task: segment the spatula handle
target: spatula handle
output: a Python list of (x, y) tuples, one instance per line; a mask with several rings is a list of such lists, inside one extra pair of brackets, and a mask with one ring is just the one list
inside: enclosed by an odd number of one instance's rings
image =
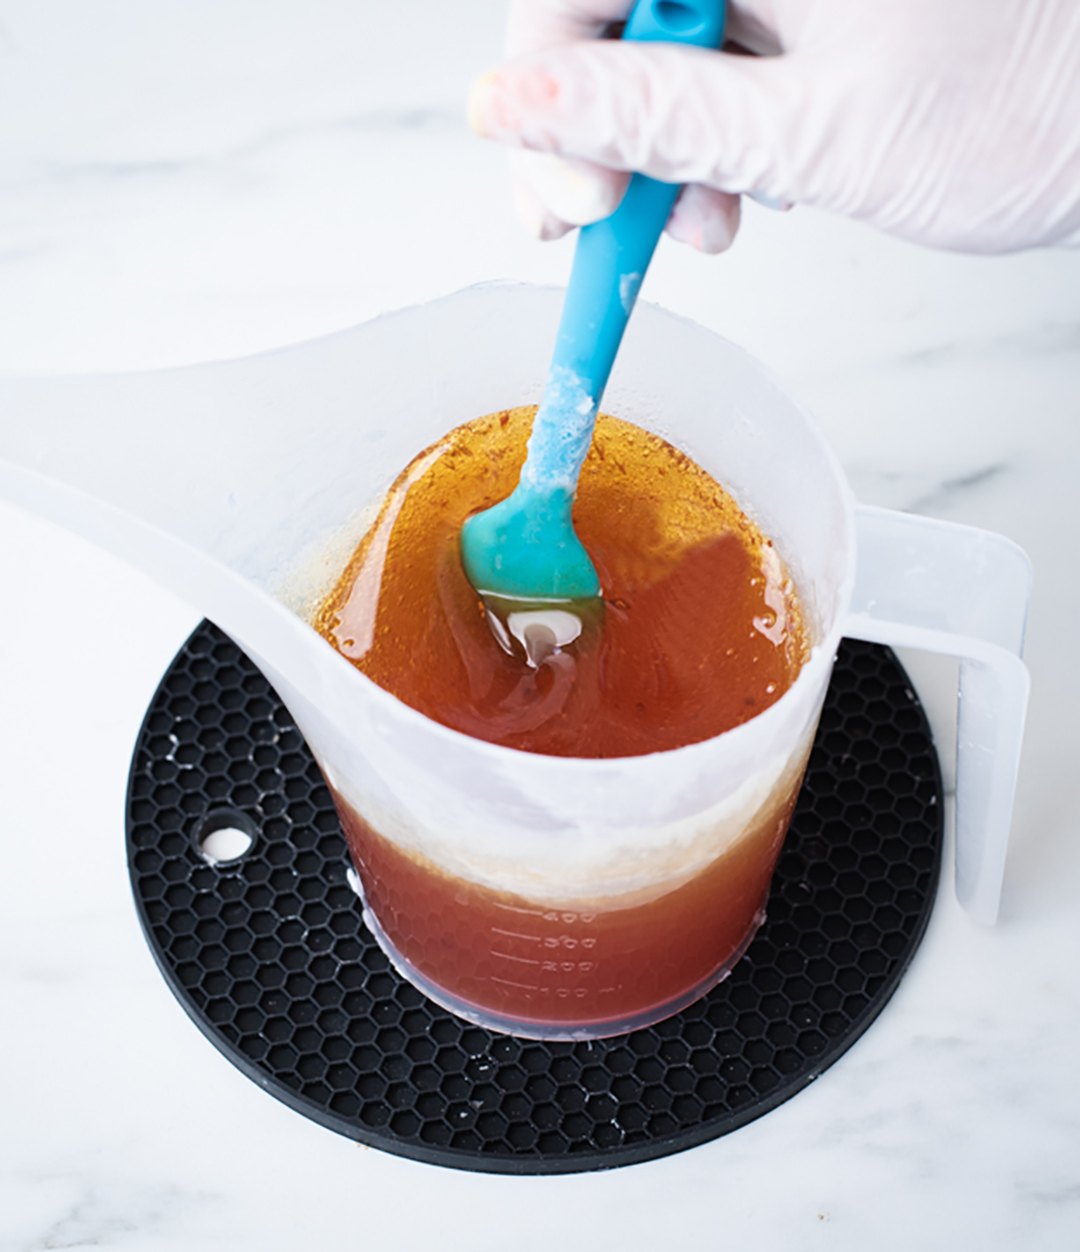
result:
[[(584, 389), (598, 406), (642, 281), (680, 188), (635, 173), (620, 205), (610, 217), (581, 229), (552, 365), (566, 367), (581, 380)], [(724, 23), (724, 0), (639, 0), (629, 18), (623, 37), (627, 40), (682, 43), (714, 48), (720, 45)]]

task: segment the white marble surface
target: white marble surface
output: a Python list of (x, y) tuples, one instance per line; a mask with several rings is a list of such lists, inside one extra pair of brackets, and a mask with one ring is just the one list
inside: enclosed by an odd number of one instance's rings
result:
[[(806, 211), (773, 215), (751, 208), (733, 253), (711, 261), (665, 244), (643, 294), (724, 333), (763, 359), (823, 421), (862, 499), (998, 529), (1026, 546), (1037, 568), (1027, 657), (1035, 684), (1000, 924), (987, 932), (959, 912), (947, 876), (925, 942), (894, 1000), (865, 1037), (804, 1094), (735, 1134), (674, 1158), (602, 1174), (520, 1180), (439, 1170), (355, 1146), (289, 1112), (233, 1070), (189, 1022), (157, 974), (136, 923), (123, 856), (123, 797), (132, 744), (157, 679), (199, 614), (80, 540), (0, 503), (0, 837), (0, 1249), (337, 1249), (751, 1247), (758, 1249), (1073, 1249), (1080, 1240), (1080, 793), (1076, 781), (1080, 379), (1080, 253), (1052, 252), (993, 260), (927, 253)], [(228, 357), (312, 336), (489, 277), (564, 281), (570, 245), (533, 245), (511, 221), (499, 155), (470, 137), (461, 118), (467, 80), (497, 56), (503, 0), (381, 6), (365, 0), (0, 0), (0, 370), (7, 373), (117, 371)], [(950, 665), (922, 660), (914, 671), (941, 733), (947, 768)]]

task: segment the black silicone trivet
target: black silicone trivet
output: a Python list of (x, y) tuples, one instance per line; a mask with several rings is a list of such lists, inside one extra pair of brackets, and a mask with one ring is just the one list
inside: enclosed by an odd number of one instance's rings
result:
[[(767, 920), (733, 974), (697, 1004), (655, 1027), (596, 1043), (548, 1043), (518, 1040), (469, 1025), (432, 1004), (397, 975), (362, 924), (359, 901), (346, 882), (347, 851), (329, 793), (288, 712), (254, 665), (211, 624), (202, 623), (175, 658), (149, 709), (134, 755), (128, 794), (128, 856), (134, 892), (145, 933), (166, 980), (197, 1025), (240, 1069), (292, 1108), (341, 1134), (404, 1156), (462, 1168), (511, 1173), (555, 1173), (608, 1167), (655, 1158), (721, 1136), (770, 1110), (805, 1086), (850, 1047), (886, 1004), (919, 943), (933, 902), (942, 845), (941, 781), (928, 725), (903, 670), (889, 648), (847, 641), (842, 646), (807, 776), (770, 895)], [(256, 835), (242, 859), (212, 867), (198, 851), (207, 831), (224, 824)]]

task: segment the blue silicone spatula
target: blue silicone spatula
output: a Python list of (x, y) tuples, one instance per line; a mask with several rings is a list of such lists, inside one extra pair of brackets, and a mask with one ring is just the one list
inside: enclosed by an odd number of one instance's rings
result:
[[(531, 664), (579, 636), (583, 621), (602, 612), (601, 588), (595, 567), (572, 527), (572, 509), (578, 476), (591, 442), (598, 407), (644, 276), (680, 188), (635, 173), (617, 210), (606, 219), (581, 229), (550, 368), (517, 488), (504, 501), (467, 519), (461, 534), (461, 553), (466, 576), (483, 599), (494, 635), (509, 652), (516, 636)], [(724, 21), (724, 0), (638, 0), (622, 36), (627, 40), (683, 43), (715, 48), (720, 44)]]

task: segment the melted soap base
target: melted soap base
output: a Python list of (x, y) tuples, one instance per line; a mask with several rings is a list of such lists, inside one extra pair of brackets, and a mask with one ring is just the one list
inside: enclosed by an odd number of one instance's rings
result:
[(575, 528), (598, 569), (606, 606), (571, 646), (553, 649), (535, 666), (499, 646), (459, 562), (459, 531), (465, 518), (507, 496), (516, 484), (534, 411), (530, 406), (489, 415), (457, 428), (417, 457), (393, 484), (376, 521), (315, 617), (315, 628), (370, 678), (428, 717), (469, 735), (530, 752), (583, 757), (629, 756), (669, 749), (715, 736), (753, 717), (776, 701), (794, 680), (809, 650), (793, 589), (771, 544), (709, 475), (670, 444), (626, 422), (602, 415), (580, 479), (574, 514)]
[[(508, 495), (517, 480), (534, 409), (517, 409), (469, 422), (417, 457), (390, 489), (376, 521), (315, 619), (321, 633), (368, 676), (429, 717), (479, 738), (532, 752), (593, 757), (637, 755), (706, 739), (745, 721), (775, 702), (795, 678), (808, 650), (794, 592), (770, 543), (705, 472), (661, 439), (611, 417), (600, 417), (575, 504), (575, 525), (600, 574), (606, 604), (572, 644), (547, 651), (536, 666), (500, 647), (461, 568), (457, 539), (464, 518)], [(600, 1037), (661, 1019), (714, 986), (745, 949), (760, 922), (771, 875), (796, 797), (803, 763), (796, 759), (740, 835), (698, 871), (615, 894), (533, 899), (459, 877), (378, 832), (338, 794), (334, 799), (382, 943), (402, 971), (444, 1006), (493, 1028), (550, 1038)]]
[(484, 1025), (539, 1037), (568, 1037), (560, 1028), (596, 1038), (649, 1024), (681, 1009), (718, 983), (745, 950), (764, 917), (763, 905), (798, 791), (801, 768), (791, 771), (742, 837), (698, 873), (661, 886), (616, 896), (556, 901), (530, 899), (453, 877), (422, 858), (407, 853), (377, 833), (341, 797), (336, 798), (347, 842), (363, 883), (365, 900), (398, 967), (438, 1003)]

